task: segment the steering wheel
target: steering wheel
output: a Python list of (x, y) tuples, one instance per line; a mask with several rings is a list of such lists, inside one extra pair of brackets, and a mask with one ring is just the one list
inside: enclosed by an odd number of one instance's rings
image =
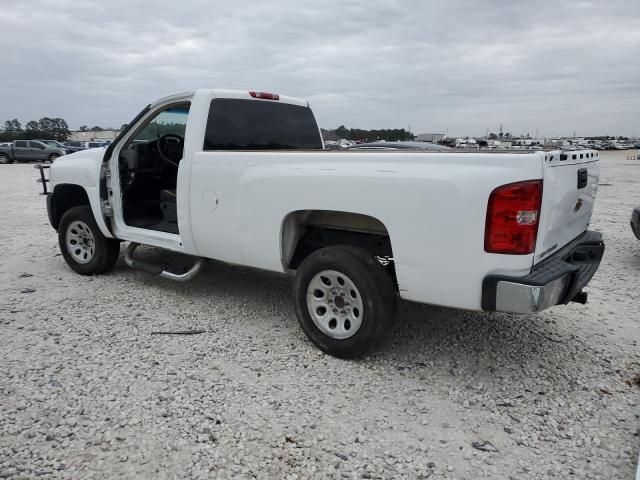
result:
[(157, 143), (158, 152), (162, 160), (166, 163), (176, 168), (179, 168), (179, 163), (183, 155), (184, 147), (184, 138), (178, 134), (170, 133), (166, 133), (158, 138)]

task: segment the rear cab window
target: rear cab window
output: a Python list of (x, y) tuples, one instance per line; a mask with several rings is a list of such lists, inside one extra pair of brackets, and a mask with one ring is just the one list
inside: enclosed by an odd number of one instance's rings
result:
[(218, 98), (211, 102), (207, 123), (203, 148), (205, 151), (220, 150), (307, 150), (322, 149), (322, 142), (316, 121), (310, 108), (276, 101)]
[(14, 147), (19, 148), (26, 148), (27, 146), (27, 141), (15, 141), (14, 143)]

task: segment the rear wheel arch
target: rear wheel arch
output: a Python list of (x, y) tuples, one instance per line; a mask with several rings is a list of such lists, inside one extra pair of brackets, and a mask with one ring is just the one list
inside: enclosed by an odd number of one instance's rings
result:
[(319, 210), (299, 210), (291, 212), (283, 219), (280, 240), (282, 265), (285, 271), (290, 270), (296, 270), (305, 259), (314, 252), (325, 247), (339, 245), (357, 247), (366, 251), (378, 258), (392, 276), (396, 283), (391, 240), (389, 232), (384, 223), (375, 217), (358, 213), (343, 211)]

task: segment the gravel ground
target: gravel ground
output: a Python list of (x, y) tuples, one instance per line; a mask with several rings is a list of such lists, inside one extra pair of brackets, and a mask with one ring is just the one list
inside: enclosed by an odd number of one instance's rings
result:
[[(111, 273), (91, 279), (74, 274), (63, 261), (30, 165), (9, 165), (0, 167), (0, 388), (0, 478), (347, 478), (572, 478), (633, 479), (640, 443), (640, 386), (625, 383), (640, 373), (639, 322), (640, 244), (632, 235), (627, 221), (633, 204), (640, 204), (640, 162), (624, 161), (624, 155), (605, 155), (594, 227), (605, 234), (608, 252), (590, 287), (589, 304), (558, 307), (533, 317), (465, 312), (401, 302), (397, 332), (384, 349), (361, 361), (341, 361), (321, 353), (307, 341), (297, 323), (290, 300), (291, 281), (288, 277), (212, 262), (202, 274), (188, 284), (177, 284), (128, 269), (121, 260)], [(207, 333), (189, 336), (151, 335), (151, 331), (202, 328)], [(145, 249), (148, 259), (163, 258), (162, 251)], [(485, 451), (473, 448), (474, 442), (487, 442)], [(180, 264), (183, 259), (164, 256), (165, 260)]]

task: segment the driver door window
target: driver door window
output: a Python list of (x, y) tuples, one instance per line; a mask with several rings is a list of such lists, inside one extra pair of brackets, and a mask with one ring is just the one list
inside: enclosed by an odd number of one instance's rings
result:
[(122, 201), (122, 212), (126, 225), (178, 234), (176, 188), (179, 163), (183, 156), (185, 134), (190, 102), (181, 102), (164, 107), (142, 123), (120, 151), (119, 160), (119, 173)]
[(122, 154), (129, 162), (129, 168), (151, 167), (154, 162), (160, 162), (177, 165), (182, 157), (182, 150), (190, 104), (185, 102), (167, 107), (145, 121), (128, 143), (123, 150)]
[(176, 106), (172, 106), (158, 113), (155, 117), (151, 118), (135, 136), (133, 142), (156, 140), (163, 135), (170, 133), (176, 134), (184, 138), (186, 128), (187, 118), (189, 111), (189, 104), (181, 104)]

